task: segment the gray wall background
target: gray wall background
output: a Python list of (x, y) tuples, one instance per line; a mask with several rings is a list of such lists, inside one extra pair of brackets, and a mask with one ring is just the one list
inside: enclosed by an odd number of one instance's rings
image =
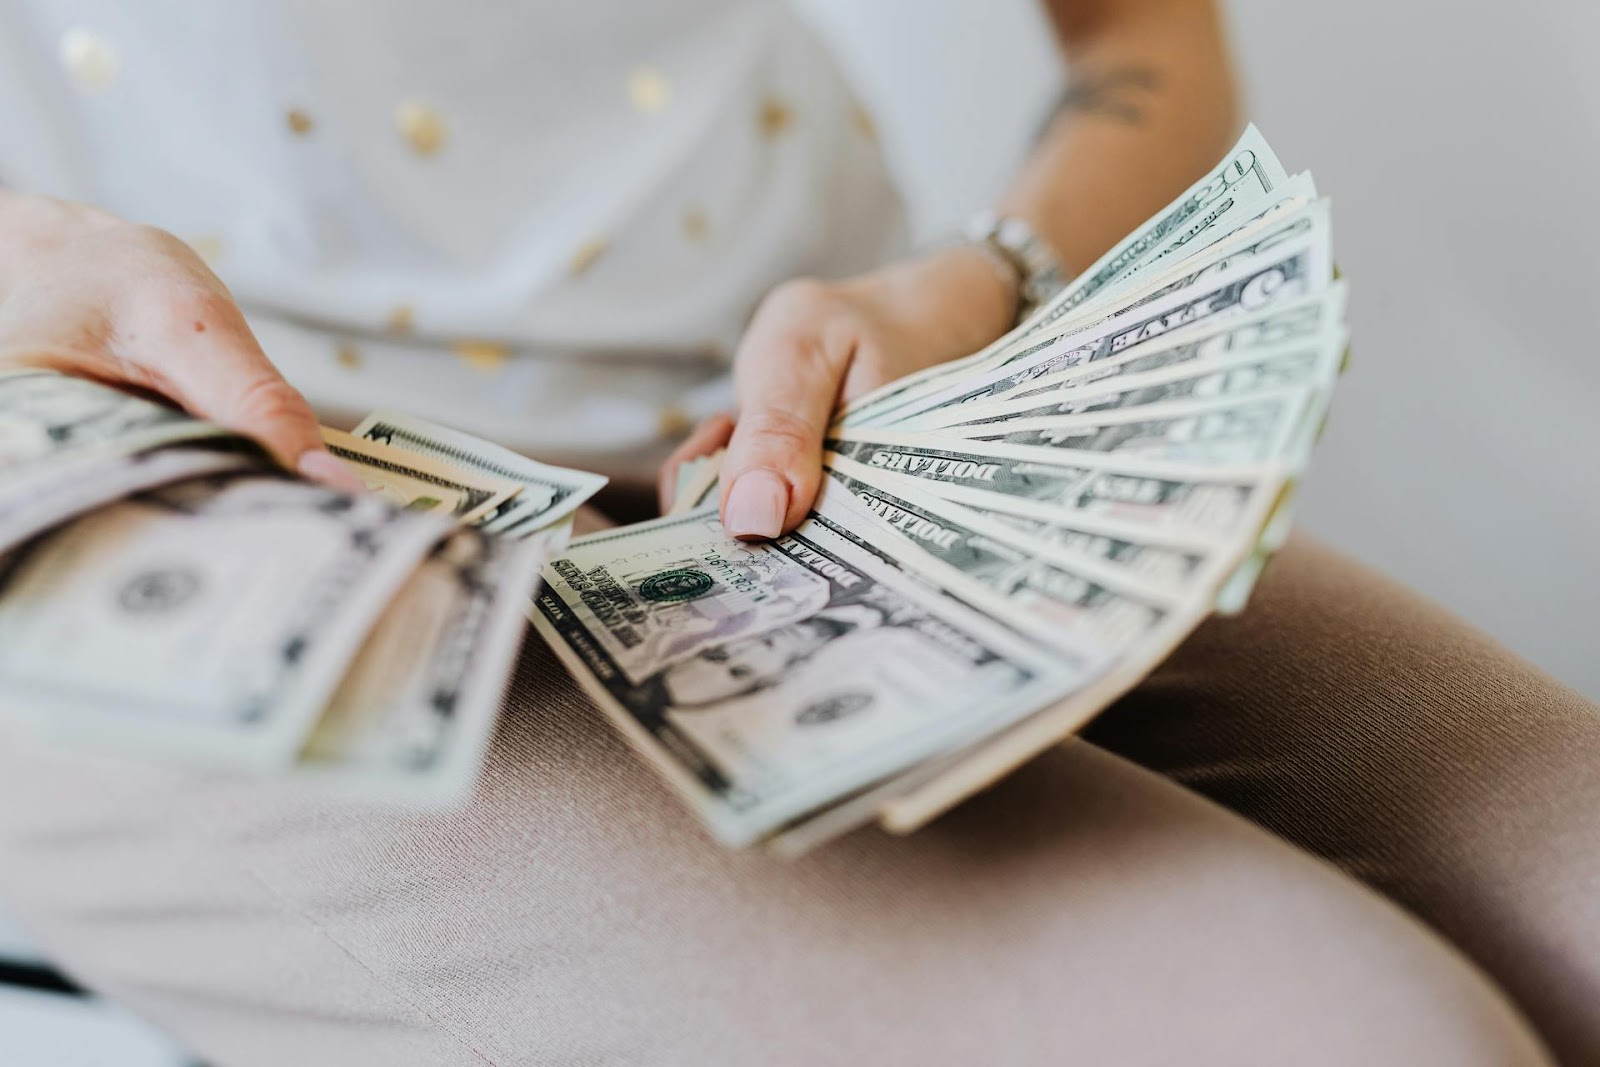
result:
[[(1334, 203), (1337, 258), (1350, 279), (1354, 355), (1302, 498), (1301, 522), (1321, 536), (1437, 599), (1576, 688), (1600, 699), (1600, 345), (1589, 329), (1600, 308), (1600, 5), (1590, 0), (1536, 0), (1493, 4), (1411, 0), (1233, 0), (1228, 9), (1253, 117), (1291, 170), (1309, 167)], [(1058, 64), (1035, 0), (800, 0), (836, 47), (877, 120), (922, 237), (946, 232), (993, 197), (1016, 165), (1059, 79)]]

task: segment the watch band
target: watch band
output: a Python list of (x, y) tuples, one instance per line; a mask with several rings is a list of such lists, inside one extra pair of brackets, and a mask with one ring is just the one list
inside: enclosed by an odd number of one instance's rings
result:
[(1024, 219), (1012, 216), (1001, 216), (992, 211), (983, 211), (973, 216), (963, 229), (962, 236), (966, 241), (987, 246), (1013, 267), (1017, 277), (1018, 303), (1017, 323), (1023, 321), (1038, 307), (1049, 300), (1062, 288), (1064, 281), (1061, 265), (1050, 248)]

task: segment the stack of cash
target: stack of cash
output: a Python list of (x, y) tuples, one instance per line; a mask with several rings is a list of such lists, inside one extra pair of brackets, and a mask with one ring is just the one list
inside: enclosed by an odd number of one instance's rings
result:
[(189, 760), (211, 768), (293, 774), (370, 798), (429, 806), (456, 804), (473, 784), (525, 626), (523, 616), (543, 562), (565, 547), (574, 509), (605, 482), (600, 476), (538, 464), (496, 446), (409, 417), (377, 412), (348, 435), (326, 430), (327, 442), (373, 492), (350, 495), (283, 475), (249, 442), (214, 425), (94, 382), (35, 370), (0, 375), (0, 716), (47, 739), (87, 748)]
[(1078, 277), (1019, 328), (982, 352), (895, 382), (848, 405), (826, 440), (824, 490), (809, 517), (794, 533), (760, 545), (729, 540), (716, 520), (714, 459), (680, 471), (677, 502), (669, 518), (581, 539), (550, 565), (532, 619), (589, 691), (725, 843), (797, 852), (870, 818), (907, 831), (1071, 733), (1147, 674), (1210, 612), (1240, 610), (1267, 557), (1286, 537), (1290, 505), (1346, 352), (1343, 288), (1332, 267), (1329, 207), (1306, 174), (1289, 176), (1253, 126), (1218, 167)]

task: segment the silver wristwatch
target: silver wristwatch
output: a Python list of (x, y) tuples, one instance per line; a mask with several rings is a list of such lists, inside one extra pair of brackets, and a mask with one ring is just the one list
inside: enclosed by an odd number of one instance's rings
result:
[(972, 216), (962, 231), (963, 240), (988, 247), (1009, 265), (1016, 273), (1019, 302), (1016, 322), (1022, 322), (1038, 307), (1049, 300), (1062, 288), (1064, 281), (1061, 265), (1049, 247), (1025, 220), (1015, 217), (1001, 216), (991, 211), (984, 211)]

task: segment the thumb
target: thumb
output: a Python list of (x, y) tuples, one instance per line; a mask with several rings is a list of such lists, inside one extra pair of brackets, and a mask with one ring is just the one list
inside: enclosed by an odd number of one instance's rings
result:
[(216, 339), (193, 347), (207, 350), (187, 352), (163, 368), (181, 403), (196, 415), (218, 423), (257, 441), (282, 467), (344, 491), (361, 491), (362, 484), (351, 469), (326, 450), (317, 418), (304, 398), (273, 366), (245, 327), (242, 336), (223, 328)]
[(361, 491), (364, 487), (352, 469), (328, 451), (317, 419), (308, 402), (270, 364), (263, 370), (258, 369), (240, 383), (240, 391), (222, 400), (213, 419), (258, 441), (282, 466), (312, 480), (346, 491)]
[(816, 335), (791, 335), (766, 345), (754, 340), (748, 371), (739, 378), (740, 411), (721, 466), (723, 524), (729, 535), (746, 540), (775, 537), (800, 523), (816, 498), (820, 480), (822, 441), (854, 344), (840, 344), (834, 352)]

